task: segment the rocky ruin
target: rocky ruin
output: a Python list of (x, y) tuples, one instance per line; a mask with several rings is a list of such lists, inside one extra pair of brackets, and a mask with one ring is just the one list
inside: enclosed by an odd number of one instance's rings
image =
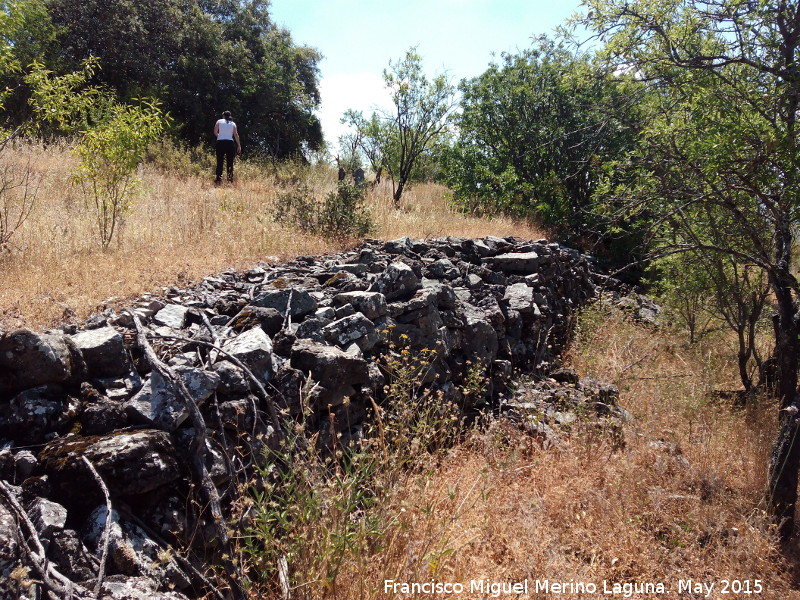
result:
[[(594, 268), (590, 257), (552, 242), (490, 237), (480, 239), (368, 240), (355, 250), (332, 256), (299, 257), (288, 263), (207, 277), (192, 289), (169, 288), (161, 295), (145, 295), (125, 311), (106, 310), (89, 318), (83, 327), (69, 325), (43, 334), (21, 329), (0, 334), (0, 598), (35, 597), (42, 591), (58, 596), (179, 600), (209, 593), (199, 560), (221, 550), (227, 539), (214, 522), (224, 519), (244, 456), (257, 456), (282, 437), (282, 421), (302, 418), (308, 434), (319, 433), (322, 447), (336, 436), (344, 446), (359, 443), (371, 404), (383, 400), (385, 379), (379, 358), (404, 347), (413, 353), (435, 349), (428, 384), (465, 413), (506, 410), (511, 418), (550, 440), (555, 434), (547, 423), (563, 423), (572, 404), (588, 404), (601, 414), (625, 415), (616, 406), (616, 389), (558, 369), (573, 312), (610, 282)], [(480, 399), (461, 393), (470, 365), (479, 365), (488, 383)], [(507, 382), (521, 371), (541, 380), (521, 401), (508, 393)], [(205, 510), (186, 500), (204, 486)], [(525, 421), (526, 408), (538, 411), (535, 421)]]

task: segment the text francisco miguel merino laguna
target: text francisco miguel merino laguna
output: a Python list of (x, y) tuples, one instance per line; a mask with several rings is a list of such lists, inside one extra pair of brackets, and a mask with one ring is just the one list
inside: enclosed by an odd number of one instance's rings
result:
[[(671, 590), (663, 583), (627, 582), (623, 583), (604, 580), (600, 583), (541, 579), (512, 582), (499, 582), (488, 579), (471, 580), (467, 583), (447, 582), (432, 580), (424, 582), (401, 582), (393, 580), (384, 580), (384, 593), (397, 595), (432, 594), (455, 595), (468, 594), (487, 594), (493, 597), (504, 595), (538, 593), (557, 595), (598, 594), (628, 598), (641, 594), (669, 594)], [(724, 594), (760, 594), (763, 590), (761, 580), (721, 580), (714, 582), (701, 582), (690, 579), (674, 581), (673, 591), (694, 593), (708, 598), (714, 590)]]

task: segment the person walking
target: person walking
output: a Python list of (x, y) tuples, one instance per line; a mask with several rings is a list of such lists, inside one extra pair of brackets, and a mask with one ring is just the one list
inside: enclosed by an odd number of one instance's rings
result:
[(222, 118), (217, 121), (214, 127), (214, 134), (216, 137), (216, 154), (217, 158), (216, 169), (216, 177), (215, 182), (217, 185), (221, 184), (222, 178), (223, 160), (226, 164), (227, 178), (228, 182), (233, 182), (233, 167), (235, 155), (241, 153), (241, 144), (236, 124), (232, 121), (230, 111), (223, 111)]

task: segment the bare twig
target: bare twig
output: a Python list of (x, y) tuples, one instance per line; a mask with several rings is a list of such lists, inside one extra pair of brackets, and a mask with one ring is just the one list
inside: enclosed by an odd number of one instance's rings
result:
[(0, 499), (6, 506), (14, 518), (20, 531), (25, 530), (21, 538), (21, 547), (31, 565), (36, 569), (47, 592), (54, 597), (66, 599), (74, 598), (77, 592), (79, 598), (91, 598), (90, 592), (84, 587), (74, 582), (56, 570), (54, 566), (47, 560), (45, 551), (35, 527), (24, 509), (17, 500), (6, 482), (0, 479)]
[(171, 339), (200, 345), (217, 351), (242, 370), (254, 385), (259, 394), (266, 403), (268, 412), (276, 434), (279, 438), (279, 441), (284, 441), (286, 436), (274, 400), (267, 392), (264, 386), (261, 382), (249, 368), (237, 358), (222, 348), (209, 342), (179, 336), (150, 333), (150, 337), (161, 339)]
[(105, 577), (105, 572), (109, 549), (112, 520), (112, 506), (109, 491), (103, 480), (95, 468), (85, 455), (81, 455), (81, 459), (91, 473), (93, 477), (102, 491), (106, 502), (106, 518), (103, 532), (101, 538), (101, 554), (94, 594), (96, 599), (100, 598), (102, 588), (102, 584)]
[(222, 514), (218, 492), (210, 477), (205, 464), (207, 436), (206, 424), (198, 407), (185, 385), (182, 378), (163, 362), (158, 357), (149, 342), (144, 328), (137, 314), (128, 308), (137, 331), (137, 341), (150, 365), (165, 381), (169, 383), (183, 402), (194, 429), (194, 436), (189, 449), (193, 470), (210, 509), (215, 529), (223, 551), (222, 560), (227, 581), (236, 600), (244, 600), (245, 596), (241, 586), (238, 570), (231, 560), (233, 554), (225, 520)]

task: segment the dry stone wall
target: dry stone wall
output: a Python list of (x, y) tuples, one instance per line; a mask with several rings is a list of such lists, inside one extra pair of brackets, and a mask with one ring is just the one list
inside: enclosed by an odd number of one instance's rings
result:
[[(429, 385), (468, 413), (480, 409), (459, 391), (472, 365), (479, 365), (490, 381), (486, 401), (493, 405), (515, 370), (544, 375), (555, 367), (567, 337), (570, 315), (609, 281), (592, 268), (592, 258), (551, 242), (488, 237), (482, 239), (368, 240), (355, 250), (332, 256), (299, 257), (292, 262), (211, 276), (190, 289), (169, 288), (162, 296), (144, 296), (127, 311), (106, 310), (89, 318), (83, 327), (67, 326), (43, 334), (25, 330), (1, 332), (0, 350), (0, 485), (30, 514), (47, 559), (66, 577), (91, 588), (102, 552), (101, 531), (111, 531), (104, 596), (111, 598), (182, 598), (203, 593), (190, 568), (162, 552), (165, 543), (214, 551), (215, 539), (206, 515), (193, 513), (186, 501), (192, 485), (191, 448), (196, 433), (187, 405), (169, 382), (151, 368), (136, 340), (134, 313), (157, 351), (182, 381), (213, 433), (206, 437), (204, 461), (224, 505), (237, 471), (229, 449), (254, 454), (275, 439), (277, 425), (270, 420), (268, 404), (273, 401), (288, 419), (304, 415), (309, 433), (319, 432), (321, 440), (335, 431), (343, 444), (358, 442), (371, 403), (382, 401), (386, 380), (378, 358), (402, 346), (413, 353), (435, 349)], [(24, 560), (18, 520), (6, 499), (0, 506), (0, 580), (6, 594), (24, 594), (24, 586), (11, 576)], [(103, 491), (85, 462), (89, 461), (107, 487), (114, 509), (109, 516)]]

